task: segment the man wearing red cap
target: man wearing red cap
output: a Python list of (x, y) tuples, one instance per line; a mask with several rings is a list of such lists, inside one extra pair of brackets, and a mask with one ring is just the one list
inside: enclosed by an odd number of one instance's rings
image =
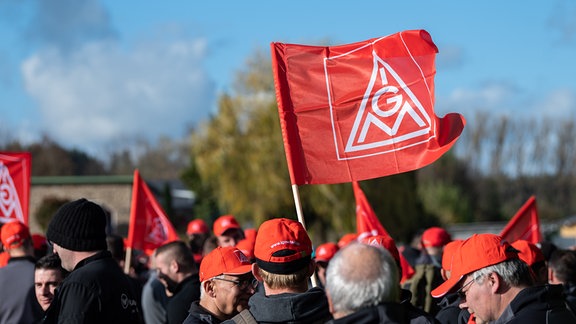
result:
[(576, 323), (576, 317), (567, 309), (562, 296), (562, 287), (555, 285), (533, 286), (533, 279), (527, 264), (518, 258), (518, 251), (498, 235), (490, 234), (475, 234), (460, 245), (455, 252), (451, 275), (446, 281), (432, 291), (432, 296), (439, 298), (450, 292), (455, 291), (460, 295), (461, 301), (460, 307), (467, 309), (475, 316), (476, 322), (515, 323), (529, 324), (534, 323)]
[(203, 257), (204, 244), (209, 237), (210, 233), (209, 229), (205, 222), (201, 219), (194, 219), (188, 223), (186, 234), (187, 234), (190, 248), (194, 257), (195, 263), (200, 264)]
[(245, 238), (244, 232), (239, 224), (233, 215), (223, 215), (216, 219), (213, 225), (213, 233), (217, 238), (218, 242), (218, 246), (235, 246), (241, 240)]
[(190, 308), (188, 316), (183, 324), (208, 323), (216, 324), (231, 318), (248, 307), (248, 303), (249, 299), (254, 293), (258, 283), (251, 273), (252, 265), (246, 256), (238, 249), (234, 247), (218, 247), (206, 255), (202, 261), (199, 274), (201, 283), (200, 290), (200, 300), (193, 302)]
[(232, 319), (238, 323), (237, 318), (244, 315), (254, 319), (258, 322), (271, 323), (323, 323), (331, 318), (325, 293), (321, 288), (316, 287), (309, 289), (308, 284), (310, 277), (314, 274), (315, 266), (314, 262), (311, 258), (312, 246), (309, 236), (301, 223), (290, 219), (282, 218), (276, 218), (262, 223), (258, 230), (255, 245), (255, 261), (252, 265), (252, 271), (256, 279), (263, 283), (263, 290), (259, 290), (250, 298), (249, 305), (250, 309), (242, 312)]
[(316, 270), (316, 274), (323, 288), (326, 283), (326, 270), (330, 261), (335, 254), (339, 249), (338, 245), (332, 242), (328, 242), (320, 245), (316, 248), (315, 255)]
[(0, 268), (0, 323), (32, 323), (41, 319), (42, 311), (36, 300), (34, 290), (34, 267), (35, 263), (33, 246), (30, 233), (28, 227), (24, 224), (18, 221), (12, 221), (3, 225), (0, 231), (1, 241), (4, 248), (10, 256), (8, 263), (5, 267)]

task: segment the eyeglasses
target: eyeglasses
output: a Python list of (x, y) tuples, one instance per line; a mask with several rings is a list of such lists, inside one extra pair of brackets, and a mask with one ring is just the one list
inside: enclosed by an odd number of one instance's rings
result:
[(471, 285), (471, 284), (475, 282), (476, 278), (473, 278), (468, 282), (463, 285), (460, 289), (458, 289), (456, 293), (457, 293), (460, 299), (464, 299), (466, 298), (466, 294), (468, 290), (467, 291), (463, 291), (466, 287)]
[(219, 280), (234, 283), (241, 290), (243, 290), (250, 286), (255, 290), (258, 285), (258, 281), (254, 278), (245, 279), (241, 280), (233, 280), (221, 278), (212, 278), (215, 280)]

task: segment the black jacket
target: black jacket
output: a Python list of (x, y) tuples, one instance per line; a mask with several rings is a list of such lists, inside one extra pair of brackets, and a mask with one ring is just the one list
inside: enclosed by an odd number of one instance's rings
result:
[(198, 274), (195, 274), (188, 277), (178, 284), (173, 296), (169, 300), (166, 306), (167, 322), (169, 324), (182, 324), (188, 315), (188, 312), (192, 302), (199, 300), (200, 294), (200, 283)]
[(135, 323), (142, 323), (142, 317), (138, 311), (139, 303), (128, 279), (108, 251), (103, 251), (79, 262), (73, 270), (56, 290), (54, 300), (48, 309), (43, 323), (104, 323), (108, 324)]
[(576, 323), (576, 317), (567, 307), (564, 298), (562, 285), (546, 285), (540, 286), (525, 288), (513, 299), (498, 320), (495, 321), (491, 324), (500, 324), (504, 323), (511, 324), (517, 323), (526, 324), (554, 323), (571, 324)]
[(365, 308), (358, 311), (345, 317), (333, 320), (327, 323), (334, 324), (344, 324), (348, 323), (353, 324), (377, 324), (381, 323), (392, 324), (409, 324), (410, 320), (407, 315), (403, 310), (403, 307), (397, 303), (383, 303), (383, 304), (376, 306)]
[(461, 301), (457, 293), (452, 293), (444, 296), (438, 305), (440, 310), (438, 312), (435, 317), (440, 323), (445, 324), (458, 324), (460, 312), (464, 311), (458, 307)]
[(201, 323), (214, 324), (218, 324), (222, 322), (217, 318), (210, 312), (200, 305), (199, 306), (199, 301), (195, 301), (190, 305), (189, 313), (185, 320), (182, 324), (197, 324)]

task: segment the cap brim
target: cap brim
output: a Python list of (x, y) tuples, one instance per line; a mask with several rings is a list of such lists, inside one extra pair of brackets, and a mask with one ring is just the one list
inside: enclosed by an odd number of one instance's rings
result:
[(452, 276), (447, 280), (431, 291), (431, 293), (432, 297), (437, 298), (438, 298), (442, 297), (457, 285), (460, 280), (465, 276), (463, 275), (459, 277), (455, 276)]
[(248, 265), (242, 265), (240, 266), (225, 272), (222, 274), (229, 275), (240, 275), (245, 274), (251, 272), (252, 266), (251, 264), (246, 264)]

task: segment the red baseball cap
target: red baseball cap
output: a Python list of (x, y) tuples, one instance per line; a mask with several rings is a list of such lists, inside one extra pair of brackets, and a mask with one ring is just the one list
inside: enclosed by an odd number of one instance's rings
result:
[(242, 251), (249, 259), (253, 259), (254, 257), (254, 250), (255, 240), (257, 232), (255, 229), (246, 229), (245, 231), (244, 229), (245, 237), (245, 238), (239, 241), (236, 245), (236, 247)]
[(316, 248), (315, 255), (315, 260), (318, 261), (325, 262), (329, 262), (331, 259), (339, 249), (338, 245), (335, 243), (331, 242), (327, 242), (320, 245)]
[(463, 242), (463, 240), (453, 240), (445, 245), (443, 250), (442, 259), (442, 268), (447, 271), (452, 271), (455, 254), (456, 250), (458, 249)]
[(40, 234), (39, 234), (36, 233), (31, 235), (32, 241), (33, 241), (33, 245), (35, 250), (41, 250), (47, 248), (48, 244), (46, 237)]
[(358, 238), (358, 234), (356, 233), (348, 233), (344, 235), (343, 235), (338, 242), (339, 249), (340, 248), (342, 248), (351, 242), (357, 239)]
[(539, 248), (534, 244), (526, 240), (517, 240), (510, 245), (519, 251), (518, 255), (521, 260), (525, 262), (528, 266), (532, 266), (534, 263), (545, 261), (544, 255), (540, 248)]
[(441, 247), (445, 245), (452, 240), (450, 234), (444, 229), (440, 227), (431, 227), (423, 232), (421, 240), (424, 247)]
[(312, 249), (311, 241), (306, 231), (301, 223), (297, 221), (285, 218), (277, 218), (263, 222), (258, 230), (256, 238), (254, 254), (259, 267), (268, 272), (279, 274), (288, 274), (293, 273), (301, 269), (309, 263), (311, 259)]
[(217, 247), (204, 257), (201, 262), (199, 276), (201, 282), (223, 274), (230, 275), (242, 275), (251, 272), (252, 267), (250, 261), (240, 250), (235, 247), (227, 246), (229, 247)]
[(375, 235), (373, 236), (369, 236), (362, 239), (361, 242), (368, 245), (377, 246), (386, 249), (392, 256), (399, 266), (400, 264), (400, 255), (396, 245), (394, 241), (390, 236), (380, 235)]
[(233, 215), (223, 215), (216, 219), (213, 225), (213, 231), (216, 236), (220, 236), (224, 234), (227, 230), (232, 229), (241, 229), (241, 227)]
[(518, 258), (518, 251), (511, 246), (508, 242), (502, 240), (500, 236), (493, 234), (475, 234), (461, 243), (454, 253), (451, 274), (450, 278), (433, 290), (432, 289), (431, 295), (436, 298), (442, 297), (454, 287), (455, 287), (464, 276), (477, 270), (509, 260)]
[(19, 221), (12, 221), (7, 223), (2, 226), (0, 235), (2, 244), (8, 248), (15, 248), (21, 246), (25, 240), (32, 238), (28, 227), (24, 224)]
[(206, 224), (203, 219), (194, 219), (189, 222), (187, 226), (187, 231), (185, 232), (189, 235), (194, 234), (204, 234), (209, 232), (208, 226)]

